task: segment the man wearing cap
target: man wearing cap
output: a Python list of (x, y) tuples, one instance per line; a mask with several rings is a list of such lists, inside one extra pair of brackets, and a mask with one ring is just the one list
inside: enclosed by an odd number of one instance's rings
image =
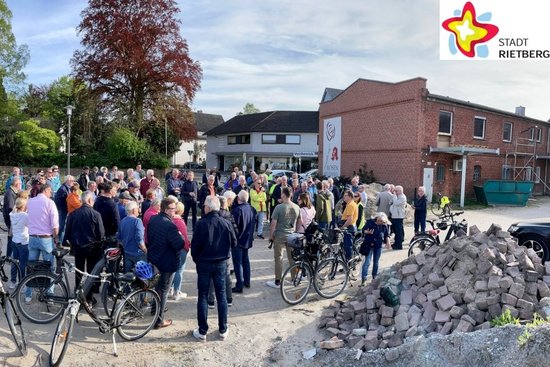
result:
[(131, 181), (128, 185), (128, 192), (132, 200), (136, 201), (140, 205), (143, 200), (143, 198), (140, 192), (139, 188), (139, 184), (135, 181)]
[(90, 170), (88, 166), (84, 166), (82, 172), (79, 177), (77, 181), (82, 189), (87, 188), (90, 180), (89, 174)]
[(126, 205), (131, 201), (135, 201), (130, 195), (128, 191), (121, 191), (118, 197), (117, 207), (121, 221), (126, 217), (127, 213), (126, 209)]

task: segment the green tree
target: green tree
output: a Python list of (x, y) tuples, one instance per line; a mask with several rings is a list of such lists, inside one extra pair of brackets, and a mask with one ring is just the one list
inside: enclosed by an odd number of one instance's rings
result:
[(20, 130), (15, 133), (16, 138), (19, 146), (19, 150), (22, 158), (28, 162), (36, 158), (45, 153), (54, 153), (58, 151), (60, 146), (60, 139), (54, 131), (49, 129), (40, 127), (38, 121), (30, 119), (19, 123), (18, 126)]
[(27, 45), (17, 45), (15, 37), (12, 31), (11, 22), (12, 14), (5, 1), (6, 0), (0, 0), (0, 81), (8, 90), (25, 80), (25, 75), (22, 71), (29, 59), (29, 51)]
[(247, 114), (252, 114), (261, 112), (254, 104), (250, 103), (246, 103), (244, 107), (243, 106), (243, 111), (238, 113), (238, 115)]
[(147, 145), (146, 141), (139, 138), (130, 130), (126, 128), (116, 128), (113, 132), (107, 139), (107, 155), (111, 162), (121, 165), (134, 166), (136, 162), (143, 160), (148, 151)]

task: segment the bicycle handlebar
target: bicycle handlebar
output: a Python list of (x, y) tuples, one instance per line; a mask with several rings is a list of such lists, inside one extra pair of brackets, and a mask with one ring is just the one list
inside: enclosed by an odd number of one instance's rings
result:
[(75, 272), (83, 276), (92, 278), (97, 279), (99, 279), (103, 280), (113, 275), (113, 273), (107, 273), (103, 272), (98, 275), (91, 274), (85, 271), (83, 271), (77, 268), (76, 267), (75, 265), (64, 259), (62, 259), (63, 263), (67, 266), (69, 272)]

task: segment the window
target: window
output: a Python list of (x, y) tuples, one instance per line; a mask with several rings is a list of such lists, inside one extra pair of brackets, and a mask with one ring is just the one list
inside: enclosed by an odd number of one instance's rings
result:
[(530, 136), (529, 140), (533, 141), (536, 139), (537, 142), (541, 142), (542, 138), (542, 129), (537, 127), (532, 127), (528, 130), (530, 130)]
[(283, 134), (262, 134), (262, 144), (295, 144), (297, 145), (301, 143), (301, 136), (297, 134), (291, 134), (287, 135)]
[(477, 165), (475, 165), (473, 171), (473, 181), (479, 181), (481, 177), (481, 166)]
[(436, 176), (436, 180), (439, 181), (445, 181), (446, 168), (444, 164), (438, 164), (437, 167)]
[(541, 172), (541, 168), (540, 166), (536, 166), (535, 169), (535, 174), (534, 181), (535, 183), (539, 183), (541, 182), (540, 177)]
[(524, 180), (525, 181), (533, 181), (532, 176), (532, 167), (525, 167)]
[(231, 135), (227, 137), (227, 143), (228, 145), (245, 144), (250, 144), (250, 135), (248, 134), (246, 135)]
[(474, 138), (477, 139), (484, 139), (485, 127), (486, 119), (483, 117), (475, 117), (474, 120)]
[(278, 137), (274, 134), (262, 134), (262, 144), (276, 144), (276, 137)]
[(301, 141), (300, 136), (301, 135), (286, 135), (286, 144), (300, 144)]
[(503, 127), (503, 141), (506, 142), (511, 142), (512, 140), (512, 130), (513, 126), (512, 123), (506, 122), (504, 122)]
[(510, 180), (512, 175), (512, 167), (507, 165), (503, 165), (502, 168), (502, 179), (505, 180)]
[(446, 111), (440, 111), (439, 114), (439, 128), (438, 133), (441, 135), (451, 135), (452, 133), (452, 112)]

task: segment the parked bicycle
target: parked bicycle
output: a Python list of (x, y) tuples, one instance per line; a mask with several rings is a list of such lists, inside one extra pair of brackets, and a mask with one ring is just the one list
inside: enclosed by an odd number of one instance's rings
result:
[(19, 263), (18, 261), (4, 255), (2, 255), (3, 242), (0, 237), (0, 265), (1, 271), (5, 274), (0, 281), (3, 285), (5, 289), (13, 288), (14, 284), (10, 280), (15, 279), (16, 281), (21, 280), (21, 273)]
[[(9, 263), (10, 259), (2, 255), (0, 258), (0, 276), (1, 280), (0, 285), (0, 305), (7, 322), (9, 328), (18, 350), (24, 356), (27, 352), (27, 345), (21, 320), (14, 305), (14, 301), (10, 296), (9, 292), (4, 285), (8, 280), (8, 273), (4, 265), (5, 261)], [(1, 246), (0, 248), (0, 255), (1, 255)]]
[(450, 214), (451, 210), (451, 202), (448, 196), (443, 196), (441, 192), (436, 194), (437, 199), (433, 202), (432, 203), (430, 208), (432, 213), (438, 217), (447, 216)]
[(358, 250), (362, 242), (363, 238), (359, 233), (354, 237), (354, 243), (352, 247), (352, 256), (348, 261), (346, 258), (342, 230), (338, 228), (331, 229), (336, 232), (339, 240), (337, 244), (332, 244), (333, 248), (332, 256), (325, 259), (320, 262), (315, 272), (313, 283), (316, 290), (323, 298), (333, 298), (339, 295), (346, 287), (350, 280), (356, 280), (362, 258)]
[(50, 365), (55, 367), (60, 365), (69, 345), (75, 320), (78, 322), (78, 312), (82, 307), (91, 318), (98, 326), (100, 333), (111, 333), (114, 353), (118, 357), (115, 334), (115, 330), (125, 340), (132, 341), (142, 338), (152, 329), (159, 315), (160, 309), (160, 297), (153, 289), (136, 289), (128, 294), (120, 293), (121, 299), (110, 316), (102, 317), (97, 315), (92, 308), (92, 304), (85, 298), (93, 283), (91, 279), (97, 279), (104, 284), (108, 279), (114, 276), (121, 282), (126, 283), (134, 281), (137, 275), (147, 280), (153, 276), (153, 269), (151, 265), (144, 263), (147, 267), (147, 275), (144, 275), (144, 271), (136, 267), (135, 273), (120, 274), (116, 275), (102, 272), (98, 275), (93, 275), (76, 269), (74, 265), (66, 262), (69, 271), (75, 271), (83, 276), (83, 280), (79, 285), (74, 296), (68, 302), (58, 323), (53, 338), (50, 353)]
[[(436, 220), (426, 220), (431, 225), (432, 229), (417, 235), (411, 240), (407, 256), (416, 255), (434, 245), (440, 245), (453, 237), (461, 230), (467, 233), (468, 225), (467, 221), (464, 219), (459, 223), (456, 218), (464, 213), (464, 211), (451, 213)], [(444, 240), (441, 242), (439, 235), (443, 230), (448, 230)]]
[(283, 300), (290, 305), (294, 305), (303, 301), (306, 297), (311, 288), (314, 274), (317, 268), (318, 263), (330, 253), (330, 246), (326, 244), (323, 239), (324, 234), (315, 227), (315, 232), (308, 242), (306, 234), (294, 233), (287, 241), (287, 246), (293, 249), (291, 255), (295, 262), (285, 270), (282, 276), (280, 290)]
[[(43, 324), (51, 322), (61, 315), (68, 303), (69, 299), (69, 292), (71, 285), (66, 265), (71, 264), (62, 258), (69, 253), (69, 249), (59, 248), (55, 248), (52, 253), (56, 259), (57, 271), (55, 272), (51, 270), (51, 265), (49, 261), (39, 261), (29, 262), (27, 267), (29, 271), (17, 287), (15, 294), (17, 306), (25, 318), (34, 323)], [(91, 273), (96, 276), (102, 268), (97, 265)], [(102, 246), (103, 242), (94, 242), (87, 246)]]

